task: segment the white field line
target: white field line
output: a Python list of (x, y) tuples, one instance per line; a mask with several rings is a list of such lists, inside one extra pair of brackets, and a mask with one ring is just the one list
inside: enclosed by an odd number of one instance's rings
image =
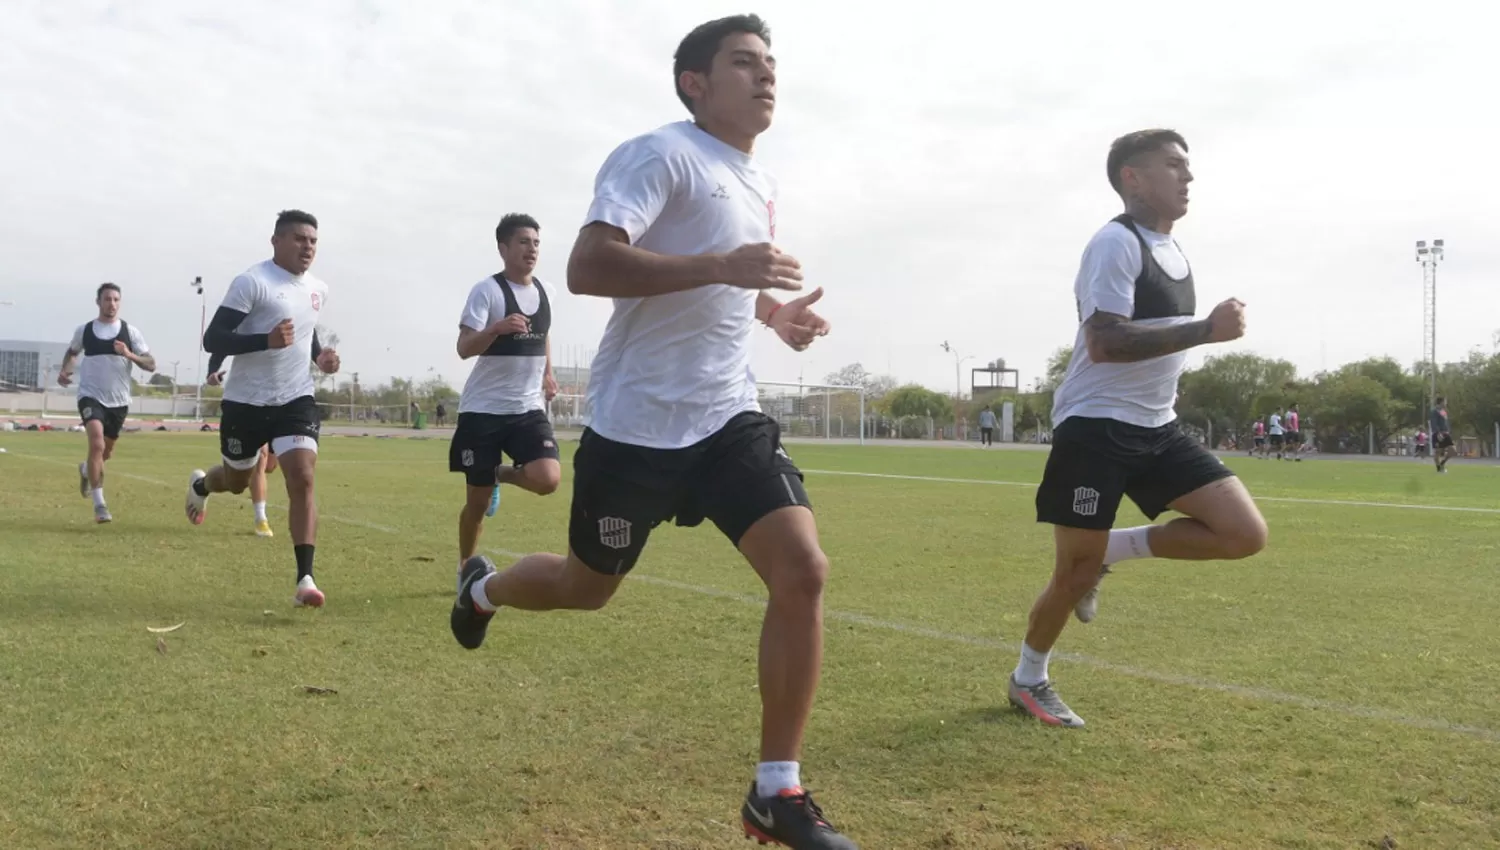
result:
[[(1416, 729), (1460, 735), (1500, 743), (1500, 731), (1454, 722), (1437, 717), (1415, 717), (1386, 709), (1333, 701), (1265, 688), (1227, 683), (1196, 676), (1151, 670), (1075, 653), (1054, 653), (1057, 659), (1120, 675), (1165, 685), (1194, 688), (1256, 701), (1289, 705), (1310, 710), (1384, 722)], [(1019, 652), (1019, 644), (873, 617), (855, 612), (825, 609), (826, 619), (924, 639), (1010, 653)], [(762, 608), (767, 604), (762, 597), (634, 573), (629, 577), (636, 582)], [(321, 518), (395, 535), (406, 534), (396, 529), (334, 515), (320, 514)], [(964, 479), (929, 479), (910, 476), (886, 476), (870, 473), (832, 473), (828, 471), (808, 470), (820, 474), (846, 474), (864, 477), (953, 481), (965, 483), (1011, 483)], [(182, 486), (159, 479), (124, 473), (114, 473), (118, 476), (168, 487)], [(75, 464), (50, 458), (12, 453), (12, 456), (63, 466)], [(519, 558), (524, 554), (490, 547), (487, 552), (509, 558)]]

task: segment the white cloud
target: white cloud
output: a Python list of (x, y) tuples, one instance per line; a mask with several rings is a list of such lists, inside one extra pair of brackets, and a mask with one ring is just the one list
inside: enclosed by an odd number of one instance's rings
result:
[[(937, 347), (944, 338), (981, 360), (1004, 355), (1030, 381), (1053, 348), (1071, 341), (1075, 322), (1070, 283), (1089, 233), (1118, 210), (1101, 165), (1110, 138), (1145, 125), (1173, 125), (1189, 136), (1198, 175), (1194, 210), (1178, 232), (1197, 272), (1202, 304), (1237, 294), (1251, 305), (1251, 333), (1238, 347), (1291, 358), (1306, 370), (1380, 352), (1413, 361), (1420, 345), (1420, 277), (1410, 254), (1413, 239), (1445, 236), (1451, 248), (1441, 287), (1439, 355), (1451, 359), (1491, 338), (1490, 281), (1500, 261), (1491, 233), (1500, 217), (1500, 133), (1490, 104), (1500, 66), (1475, 6), (1410, 8), (1316, 3), (1137, 9), (1102, 3), (895, 6), (782, 0), (758, 6), (772, 24), (781, 70), (782, 110), (760, 153), (782, 178), (777, 230), (827, 296), (835, 333), (801, 356), (764, 339), (756, 357), (762, 379), (816, 379), (851, 360), (947, 390), (954, 362)], [(30, 3), (10, 3), (0, 41), (0, 141), (6, 202), (0, 206), (0, 301), (0, 337), (61, 339), (90, 313), (93, 286), (108, 278), (126, 285), (126, 312), (165, 358), (193, 363), (199, 307), (184, 284), (201, 273), (217, 297), (235, 273), (264, 257), (275, 211), (297, 205), (323, 221), (319, 271), (332, 288), (328, 322), (341, 332), (346, 369), (371, 377), (440, 372), (456, 383), (468, 371), (451, 350), (465, 289), (496, 266), (490, 233), (504, 211), (528, 210), (544, 223), (543, 277), (558, 282), (599, 162), (622, 139), (682, 116), (670, 84), (671, 51), (691, 25), (744, 8), (724, 3), (436, 0), (424, 8), (394, 0), (208, 5), (186, 1)], [(560, 354), (593, 348), (609, 304), (561, 293), (555, 335)]]

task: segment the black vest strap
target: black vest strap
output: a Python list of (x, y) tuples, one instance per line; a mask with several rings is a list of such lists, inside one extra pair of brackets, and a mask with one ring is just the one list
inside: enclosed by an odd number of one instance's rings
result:
[(136, 353), (134, 349), (129, 327), (125, 320), (120, 320), (120, 330), (115, 338), (105, 340), (97, 337), (93, 331), (94, 320), (90, 320), (84, 327), (82, 355), (87, 356), (118, 356), (115, 351), (114, 344), (116, 340), (122, 341), (132, 353)]
[(1142, 256), (1142, 270), (1135, 283), (1133, 320), (1195, 316), (1196, 300), (1194, 281), (1191, 271), (1182, 279), (1174, 279), (1164, 271), (1154, 257), (1137, 224), (1128, 214), (1123, 214), (1112, 219), (1130, 230), (1136, 237), (1140, 245)]
[[(547, 336), (550, 330), (551, 314), (549, 297), (540, 283), (534, 281), (532, 285), (538, 288), (539, 302), (536, 312), (528, 316), (531, 329), (526, 333), (498, 337), (480, 356), (545, 356)], [(505, 314), (522, 313), (510, 283), (505, 280), (502, 272), (491, 277), (499, 288), (505, 303)]]

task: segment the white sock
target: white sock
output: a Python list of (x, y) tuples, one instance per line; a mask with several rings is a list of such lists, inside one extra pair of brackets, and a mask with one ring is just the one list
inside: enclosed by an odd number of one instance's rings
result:
[(102, 488), (94, 488), (92, 491), (92, 495), (94, 506), (98, 508), (104, 507), (106, 503), (103, 490)]
[(1048, 665), (1050, 657), (1050, 650), (1046, 652), (1039, 652), (1023, 642), (1019, 663), (1014, 673), (1017, 684), (1024, 686), (1033, 686), (1048, 680)]
[(1122, 529), (1115, 529), (1110, 532), (1104, 563), (1109, 566), (1126, 560), (1149, 558), (1153, 557), (1148, 538), (1149, 531), (1156, 526), (1144, 526)]
[(471, 599), (479, 610), (486, 612), (494, 612), (499, 607), (488, 600), (485, 589), (488, 582), (496, 574), (492, 573), (485, 576), (471, 586)]
[(757, 793), (760, 797), (773, 797), (782, 790), (800, 788), (800, 763), (792, 761), (782, 761), (780, 762), (762, 762), (758, 764), (756, 777)]
[(253, 503), (255, 514), (255, 519), (258, 523), (267, 521), (267, 512), (266, 514), (267, 504), (265, 501), (258, 501)]

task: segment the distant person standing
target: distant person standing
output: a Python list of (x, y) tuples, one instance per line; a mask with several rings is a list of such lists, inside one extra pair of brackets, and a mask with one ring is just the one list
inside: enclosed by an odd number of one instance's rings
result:
[(1270, 442), (1270, 450), (1275, 451), (1278, 460), (1282, 459), (1285, 443), (1285, 430), (1280, 412), (1272, 412), (1268, 419), (1268, 426)]
[(1425, 429), (1419, 428), (1414, 438), (1415, 448), (1415, 455), (1418, 459), (1427, 457), (1428, 451), (1428, 435)]
[(1295, 461), (1300, 462), (1300, 455), (1303, 439), (1300, 427), (1300, 417), (1297, 404), (1289, 405), (1286, 415), (1286, 442), (1287, 452)]
[(65, 388), (71, 384), (73, 365), (79, 358), (78, 409), (88, 440), (88, 459), (78, 467), (81, 496), (92, 496), (96, 523), (112, 522), (102, 489), (105, 462), (109, 460), (126, 418), (132, 400), (131, 366), (137, 366), (148, 372), (155, 371), (156, 363), (139, 331), (119, 318), (121, 288), (106, 281), (96, 291), (97, 318), (78, 327), (67, 350), (58, 374), (58, 383)]
[(1432, 434), (1433, 455), (1437, 473), (1446, 473), (1446, 463), (1457, 454), (1451, 434), (1449, 419), (1445, 397), (1440, 396), (1435, 399), (1435, 405), (1430, 416), (1430, 423)]
[(1253, 442), (1248, 454), (1253, 457), (1257, 454), (1264, 456), (1266, 447), (1265, 423), (1258, 419), (1252, 425)]
[(986, 404), (979, 414), (979, 420), (981, 436), (981, 445), (986, 446), (993, 445), (993, 437), (997, 424), (996, 416), (990, 406)]

